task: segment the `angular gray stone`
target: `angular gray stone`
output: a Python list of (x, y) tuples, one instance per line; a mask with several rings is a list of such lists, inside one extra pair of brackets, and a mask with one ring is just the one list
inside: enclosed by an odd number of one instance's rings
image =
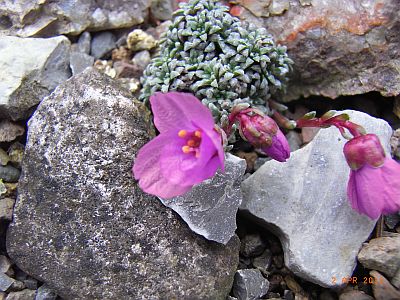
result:
[[(274, 37), (278, 43), (287, 47), (289, 57), (295, 61), (286, 93), (278, 98), (285, 101), (295, 100), (302, 96), (321, 95), (332, 98), (342, 95), (350, 95), (361, 94), (375, 90), (385, 96), (394, 96), (400, 94), (400, 54), (398, 50), (400, 46), (400, 13), (398, 0), (356, 0), (314, 1), (308, 6), (303, 6), (299, 0), (286, 0), (284, 1), (273, 1), (268, 8), (264, 9), (266, 13), (270, 12), (275, 3), (281, 4), (289, 2), (285, 8), (274, 10), (276, 15), (265, 18), (259, 18), (245, 10), (240, 17), (246, 21), (266, 28)], [(257, 1), (242, 1), (246, 3), (252, 3)], [(262, 15), (263, 11), (257, 12)]]
[(362, 265), (366, 268), (379, 271), (385, 274), (390, 278), (394, 277), (400, 269), (400, 234), (397, 234), (393, 237), (383, 237), (377, 238), (370, 240), (368, 244), (364, 245), (358, 255), (358, 259)]
[(48, 39), (22, 38), (7, 36), (1, 36), (0, 41), (0, 118), (10, 118), (15, 120), (27, 118), (31, 112), (31, 108), (36, 105), (46, 96), (55, 89), (55, 87), (70, 77), (69, 60), (69, 55), (70, 43), (67, 38), (62, 36)]
[[(303, 148), (291, 153), (291, 158), (285, 163), (280, 163), (272, 160), (267, 162), (242, 184), (243, 198), (241, 209), (276, 234), (282, 242), (286, 266), (300, 277), (326, 287), (334, 287), (341, 284), (341, 278), (351, 276), (356, 263), (356, 256), (362, 244), (368, 238), (376, 222), (352, 210), (348, 202), (346, 193), (349, 169), (343, 154), (344, 139), (335, 128), (321, 129), (312, 142)], [(364, 113), (353, 111), (344, 111), (350, 115), (352, 121), (365, 127), (368, 132), (378, 134), (387, 154), (389, 153), (389, 141), (392, 131), (391, 127), (384, 121), (371, 117)], [(335, 281), (331, 278), (340, 279)]]
[(112, 79), (92, 69), (88, 69), (58, 87), (51, 95), (43, 100), (29, 122), (28, 137), (23, 165), (23, 172), (19, 182), (17, 203), (14, 212), (14, 219), (7, 233), (7, 252), (15, 263), (26, 273), (47, 283), (63, 299), (225, 299), (230, 290), (238, 261), (239, 243), (236, 236), (225, 246), (210, 242), (192, 232), (176, 213), (166, 208), (155, 197), (142, 193), (131, 174), (132, 162), (136, 153), (148, 141), (153, 132), (148, 111), (143, 105), (132, 98), (129, 91), (123, 89)]
[(0, 272), (0, 290), (4, 292), (5, 292), (12, 286), (15, 281), (16, 280), (12, 278), (3, 273)]
[(91, 47), (91, 55), (98, 59), (105, 57), (108, 54), (116, 47), (116, 37), (112, 32), (106, 31), (105, 32), (101, 32), (94, 35), (92, 40)]
[(234, 283), (233, 288), (233, 295), (240, 300), (253, 300), (260, 299), (263, 295), (267, 294), (269, 288), (269, 284), (268, 280), (263, 277), (259, 270), (255, 269), (244, 269), (242, 270), (238, 270), (235, 275)]
[(57, 296), (57, 294), (49, 287), (45, 284), (44, 284), (38, 288), (36, 293), (35, 300), (56, 300)]
[(23, 37), (38, 36), (53, 36), (61, 34), (66, 34), (77, 35), (86, 30), (95, 31), (110, 29), (130, 27), (142, 23), (147, 16), (149, 8), (151, 4), (151, 0), (113, 0), (101, 1), (95, 0), (75, 1), (53, 0), (55, 1), (32, 0), (31, 1), (19, 0), (12, 1), (6, 0), (0, 0), (0, 33), (8, 35), (18, 35)]
[(246, 164), (244, 160), (227, 153), (225, 161), (225, 173), (219, 172), (212, 178), (207, 180), (196, 186), (189, 192), (182, 196), (166, 200), (160, 198), (161, 202), (166, 206), (178, 213), (194, 232), (201, 235), (210, 240), (225, 244), (235, 235), (236, 225), (236, 216), (242, 197), (240, 187), (243, 175), (246, 169)]
[(70, 65), (72, 72), (73, 76), (80, 73), (85, 69), (94, 65), (94, 57), (82, 52), (71, 52), (70, 59)]
[(91, 45), (91, 39), (92, 41), (91, 35), (89, 32), (85, 31), (80, 36), (77, 43), (78, 48), (77, 48), (79, 52), (83, 53), (88, 54), (90, 53)]

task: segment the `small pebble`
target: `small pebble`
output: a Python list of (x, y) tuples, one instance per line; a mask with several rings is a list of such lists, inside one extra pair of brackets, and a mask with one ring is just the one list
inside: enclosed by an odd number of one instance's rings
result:
[(144, 70), (150, 62), (151, 61), (151, 57), (149, 51), (145, 50), (138, 52), (133, 56), (132, 62)]
[(91, 34), (88, 32), (83, 32), (80, 36), (78, 40), (78, 51), (82, 53), (88, 54), (90, 53), (91, 45)]
[(13, 284), (16, 280), (10, 277), (3, 273), (0, 273), (0, 290), (4, 292), (8, 291)]
[(339, 296), (339, 300), (373, 300), (374, 298), (361, 291), (355, 290), (350, 290), (352, 291), (347, 291), (343, 293)]
[(7, 153), (6, 151), (1, 148), (0, 149), (0, 164), (3, 166), (7, 165), (7, 164), (10, 160), (10, 158)]
[(246, 257), (254, 257), (258, 256), (262, 254), (266, 248), (266, 244), (258, 233), (254, 234), (247, 235), (241, 240), (240, 253), (241, 254)]
[(123, 61), (127, 61), (131, 60), (132, 53), (130, 50), (123, 46), (120, 46), (112, 51), (112, 55), (111, 55), (113, 62), (122, 60)]
[(18, 142), (15, 142), (10, 146), (8, 150), (8, 154), (10, 161), (15, 167), (20, 168), (23, 159), (24, 153), (24, 145)]
[(0, 179), (1, 179), (6, 182), (10, 182), (13, 183), (18, 182), (18, 181), (20, 174), (20, 170), (10, 165), (6, 165), (8, 166), (0, 166)]
[(13, 292), (9, 293), (6, 299), (7, 300), (35, 300), (35, 295), (36, 291), (27, 289), (24, 290), (16, 292)]
[(71, 52), (70, 57), (70, 65), (72, 72), (73, 75), (79, 74), (87, 68), (93, 66), (94, 62), (94, 57), (82, 52)]
[(57, 294), (50, 288), (45, 284), (42, 285), (42, 286), (38, 288), (35, 300), (56, 300), (57, 296)]
[(24, 127), (18, 124), (12, 122), (8, 120), (2, 120), (0, 123), (0, 142), (10, 142), (14, 140), (19, 136), (23, 135), (25, 131)]
[[(0, 273), (10, 273), (10, 268), (12, 271), (11, 265), (12, 267), (12, 264), (10, 260), (5, 256), (4, 255), (0, 255)], [(6, 275), (10, 276), (9, 274)], [(1, 201), (4, 199), (0, 200)]]
[(104, 58), (115, 48), (116, 44), (116, 38), (113, 33), (112, 33), (108, 31), (104, 31), (106, 32), (101, 32), (94, 35), (92, 40), (91, 47), (91, 55), (95, 57), (97, 59)]
[(255, 269), (246, 269), (244, 270), (238, 270), (235, 275), (234, 279), (233, 290), (233, 295), (237, 298), (241, 300), (253, 300), (258, 299), (265, 295), (268, 292), (269, 284), (268, 280), (263, 277), (259, 270)]
[(140, 29), (136, 29), (130, 33), (129, 34), (127, 38), (127, 47), (133, 51), (150, 50), (156, 47), (157, 46), (157, 42), (154, 38), (153, 36), (152, 36)]

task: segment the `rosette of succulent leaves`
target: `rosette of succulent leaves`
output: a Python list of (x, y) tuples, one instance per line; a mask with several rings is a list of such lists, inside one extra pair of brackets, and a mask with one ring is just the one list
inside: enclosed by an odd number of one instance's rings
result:
[(266, 102), (272, 94), (279, 90), (283, 90), (287, 75), (293, 62), (286, 53), (286, 47), (275, 45), (272, 36), (263, 28), (258, 28), (250, 24), (243, 23), (237, 18), (230, 15), (228, 7), (214, 0), (192, 0), (187, 3), (180, 3), (180, 9), (174, 12), (174, 20), (160, 41), (159, 55), (148, 65), (141, 80), (143, 86), (140, 99), (147, 102), (150, 96), (156, 92), (183, 91), (192, 93), (204, 103), (211, 111), (217, 124), (223, 127), (227, 124), (229, 114), (233, 106), (240, 103), (245, 103), (264, 112), (268, 113)]

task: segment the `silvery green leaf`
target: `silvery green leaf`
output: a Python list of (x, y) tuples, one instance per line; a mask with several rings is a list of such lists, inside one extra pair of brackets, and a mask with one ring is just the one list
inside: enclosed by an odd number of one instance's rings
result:
[(225, 80), (229, 80), (233, 78), (234, 76), (234, 74), (230, 72), (228, 72), (224, 74), (223, 79)]
[(179, 72), (175, 71), (171, 71), (170, 76), (171, 79), (173, 79), (179, 76), (181, 74)]
[(169, 85), (163, 85), (161, 88), (161, 92), (165, 93), (168, 92), (169, 88)]
[(184, 45), (184, 51), (186, 51), (190, 50), (193, 46), (193, 44), (189, 42), (185, 42)]
[(210, 28), (209, 34), (213, 34), (221, 30), (222, 28), (218, 26), (214, 25)]
[(215, 50), (215, 46), (213, 42), (210, 42), (206, 48), (203, 50), (206, 52), (211, 52)]
[(199, 36), (199, 37), (202, 41), (206, 42), (207, 41), (207, 37), (208, 37), (207, 33), (205, 33)]
[(216, 79), (212, 81), (210, 85), (213, 87), (218, 88), (218, 83)]

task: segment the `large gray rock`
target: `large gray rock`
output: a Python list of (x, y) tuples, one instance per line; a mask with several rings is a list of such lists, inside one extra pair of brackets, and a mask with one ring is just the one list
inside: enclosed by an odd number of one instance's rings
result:
[(227, 154), (225, 161), (225, 173), (219, 172), (212, 178), (207, 180), (196, 186), (189, 192), (184, 195), (170, 199), (165, 200), (160, 198), (163, 204), (171, 208), (180, 215), (193, 231), (201, 235), (210, 240), (225, 244), (235, 235), (236, 225), (236, 216), (239, 205), (241, 204), (242, 198), (240, 186), (243, 175), (246, 169), (246, 161), (230, 154)]
[[(277, 234), (283, 245), (285, 264), (298, 276), (326, 287), (334, 287), (343, 283), (341, 279), (351, 275), (356, 263), (356, 256), (362, 244), (368, 237), (374, 227), (375, 222), (353, 210), (348, 202), (346, 192), (349, 170), (343, 154), (343, 146), (346, 141), (339, 133), (337, 128), (321, 129), (312, 142), (303, 148), (291, 153), (291, 158), (285, 163), (280, 163), (276, 161), (269, 161), (242, 183), (243, 197), (241, 209), (266, 227)], [(392, 130), (386, 122), (355, 111), (346, 111), (350, 116), (352, 121), (365, 127), (367, 131), (378, 135), (388, 154), (389, 152), (389, 141)]]
[(25, 39), (16, 37), (6, 36), (1, 36), (0, 41), (0, 118), (10, 118), (15, 120), (27, 118), (31, 112), (31, 108), (39, 103), (44, 97), (48, 95), (54, 90), (56, 86), (63, 82), (71, 76), (69, 65), (69, 59), (70, 43), (67, 38), (62, 36), (48, 39), (30, 38)]
[(57, 0), (53, 1), (45, 0), (34, 0), (30, 1), (22, 0), (11, 1), (7, 0), (0, 0), (0, 33), (16, 35), (24, 37), (39, 36), (52, 36), (60, 34), (68, 34), (77, 35), (87, 29), (95, 31), (128, 27), (143, 23), (148, 13), (148, 10), (151, 5), (151, 0), (135, 0), (131, 1), (121, 0), (100, 0), (71, 1)]
[[(400, 54), (398, 50), (400, 46), (400, 13), (398, 0), (308, 0), (309, 6), (303, 1), (294, 0), (280, 1), (255, 1), (239, 1), (255, 13), (244, 10), (241, 17), (250, 22), (266, 28), (275, 38), (278, 43), (287, 46), (289, 55), (294, 61), (294, 69), (291, 75), (287, 93), (279, 98), (286, 101), (297, 99), (301, 96), (320, 95), (335, 98), (341, 95), (351, 95), (360, 94), (376, 90), (386, 97), (400, 94)], [(288, 3), (279, 10), (273, 9), (275, 3)], [(267, 7), (253, 6), (258, 3)], [(268, 19), (259, 17), (269, 15)]]
[(131, 169), (132, 161), (138, 149), (148, 141), (151, 134), (148, 112), (142, 104), (132, 99), (129, 92), (120, 88), (116, 82), (92, 69), (88, 69), (57, 88), (53, 94), (43, 100), (29, 123), (28, 138), (13, 221), (7, 234), (7, 249), (10, 256), (17, 265), (28, 274), (43, 281), (65, 299), (224, 299), (230, 290), (238, 260), (239, 243), (236, 236), (225, 246), (210, 242), (192, 232), (176, 213), (162, 205), (157, 198), (143, 193), (132, 178)]

